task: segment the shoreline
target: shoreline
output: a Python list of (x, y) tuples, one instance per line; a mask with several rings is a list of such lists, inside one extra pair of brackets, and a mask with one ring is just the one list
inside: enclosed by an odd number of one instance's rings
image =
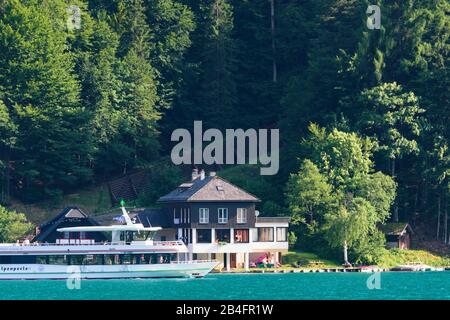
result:
[(266, 273), (275, 274), (302, 273), (367, 273), (390, 272), (439, 272), (450, 271), (450, 266), (448, 267), (432, 267), (417, 269), (412, 268), (406, 269), (386, 268), (377, 267), (371, 268), (331, 268), (309, 269), (267, 269), (259, 269), (244, 271), (246, 270), (236, 270), (224, 271), (214, 270), (209, 274), (262, 274)]

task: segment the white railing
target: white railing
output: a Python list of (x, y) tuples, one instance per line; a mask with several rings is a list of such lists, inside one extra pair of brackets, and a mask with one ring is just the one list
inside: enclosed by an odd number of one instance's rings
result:
[[(0, 247), (28, 247), (39, 246), (37, 247), (46, 246), (60, 246), (83, 245), (127, 245), (126, 241), (122, 241), (108, 242), (109, 241), (101, 242), (97, 242), (93, 239), (56, 239), (56, 243), (42, 243), (38, 242), (24, 243), (0, 243)], [(184, 242), (180, 241), (153, 241), (153, 245), (158, 246), (185, 246)], [(147, 241), (142, 241), (143, 244)]]
[(179, 261), (172, 261), (169, 263), (174, 264), (185, 264), (190, 263), (188, 264), (196, 263), (200, 263), (215, 262), (219, 262), (216, 260), (210, 259), (212, 260), (195, 260)]
[(153, 241), (153, 245), (168, 246), (183, 246), (185, 245), (184, 242), (180, 241)]

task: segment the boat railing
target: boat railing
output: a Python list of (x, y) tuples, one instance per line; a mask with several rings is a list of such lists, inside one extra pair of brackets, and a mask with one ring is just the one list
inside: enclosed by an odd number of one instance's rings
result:
[(217, 260), (211, 259), (209, 260), (194, 260), (178, 261), (172, 261), (169, 263), (173, 264), (176, 264), (197, 263), (215, 262), (217, 262)]
[(153, 241), (153, 245), (170, 246), (183, 246), (185, 245), (183, 241)]
[[(119, 241), (109, 242), (110, 241), (97, 242), (93, 239), (57, 239), (55, 243), (30, 242), (14, 243), (0, 243), (0, 247), (18, 247), (49, 246), (67, 246), (78, 245), (76, 246), (85, 245), (91, 246), (95, 245), (99, 246), (100, 245), (126, 245), (131, 243), (123, 241)], [(155, 246), (185, 246), (184, 242), (180, 241), (154, 241), (151, 243)], [(133, 244), (140, 244), (138, 241)], [(146, 243), (143, 240), (142, 243)], [(61, 241), (66, 240), (68, 241)]]

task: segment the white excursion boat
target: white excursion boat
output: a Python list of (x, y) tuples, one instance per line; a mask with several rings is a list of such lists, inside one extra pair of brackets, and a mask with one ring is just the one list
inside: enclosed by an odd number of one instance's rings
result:
[(100, 232), (111, 233), (111, 241), (100, 243), (77, 241), (68, 243), (46, 244), (33, 243), (25, 244), (0, 244), (0, 280), (39, 279), (102, 279), (125, 278), (168, 278), (191, 277), (203, 277), (219, 264), (216, 260), (202, 260), (184, 261), (180, 260), (188, 250), (185, 244), (181, 241), (153, 241), (154, 235), (161, 227), (145, 227), (139, 223), (133, 223), (124, 207), (122, 206), (122, 217), (126, 224), (122, 225), (71, 227), (57, 229), (58, 232)]

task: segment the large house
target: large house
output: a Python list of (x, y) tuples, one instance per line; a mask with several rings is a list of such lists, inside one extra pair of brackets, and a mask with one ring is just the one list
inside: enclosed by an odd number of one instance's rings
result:
[[(228, 270), (232, 268), (248, 268), (257, 264), (262, 261), (275, 265), (281, 261), (281, 255), (288, 251), (288, 225), (291, 218), (285, 217), (261, 217), (256, 209), (256, 204), (260, 202), (258, 198), (225, 180), (217, 176), (212, 171), (208, 177), (201, 171), (193, 170), (191, 181), (182, 184), (166, 195), (159, 198), (160, 208), (153, 208), (135, 209), (130, 211), (130, 218), (146, 227), (161, 227), (154, 239), (160, 241), (180, 240), (184, 241), (188, 248), (189, 252), (180, 258), (186, 260), (203, 260), (215, 259), (221, 262), (221, 267)], [(72, 241), (97, 242), (106, 240), (101, 235), (80, 235), (59, 233), (56, 229), (62, 227), (99, 224), (106, 225), (122, 223), (113, 219), (118, 216), (119, 212), (90, 218), (81, 210), (75, 207), (65, 209), (56, 217), (41, 227), (41, 232), (33, 239), (40, 242), (63, 243)]]
[(286, 217), (261, 217), (255, 208), (260, 199), (219, 177), (213, 171), (206, 177), (204, 171), (193, 170), (191, 181), (182, 184), (168, 194), (159, 198), (158, 202), (162, 204), (162, 212), (170, 218), (170, 228), (173, 233), (171, 237), (182, 240), (187, 244), (189, 251), (189, 259), (216, 259), (222, 262), (227, 271), (231, 268), (247, 268), (266, 257), (267, 261), (276, 264), (280, 262), (282, 253), (287, 252), (288, 248), (288, 226), (290, 218)]

